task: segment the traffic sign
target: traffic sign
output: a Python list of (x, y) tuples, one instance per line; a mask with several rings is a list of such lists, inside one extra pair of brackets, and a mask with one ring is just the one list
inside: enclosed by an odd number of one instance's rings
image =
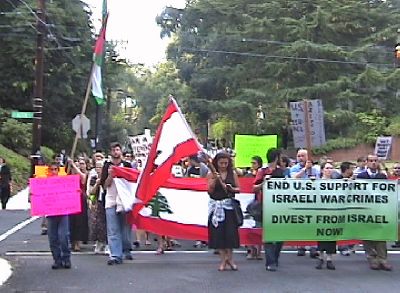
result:
[(22, 119), (32, 119), (34, 116), (34, 112), (26, 112), (12, 111), (11, 114), (11, 118)]
[(83, 114), (81, 119), (81, 115), (79, 114), (75, 116), (75, 117), (72, 121), (72, 126), (73, 130), (77, 133), (78, 138), (87, 138), (87, 133), (90, 129), (90, 120)]

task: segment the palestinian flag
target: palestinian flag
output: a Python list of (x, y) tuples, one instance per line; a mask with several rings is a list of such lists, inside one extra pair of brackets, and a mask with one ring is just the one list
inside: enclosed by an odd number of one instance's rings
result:
[(104, 62), (105, 48), (106, 32), (106, 28), (108, 16), (107, 9), (107, 4), (105, 0), (103, 3), (103, 10), (102, 14), (103, 16), (102, 23), (102, 27), (96, 42), (94, 52), (94, 61), (92, 69), (92, 74), (91, 78), (92, 86), (92, 93), (98, 105), (101, 105), (105, 103), (105, 98), (103, 94), (102, 87), (102, 76), (101, 72), (102, 66)]

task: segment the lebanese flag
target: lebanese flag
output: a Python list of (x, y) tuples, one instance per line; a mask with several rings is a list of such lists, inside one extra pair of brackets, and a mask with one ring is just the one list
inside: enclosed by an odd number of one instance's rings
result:
[[(207, 179), (203, 178), (182, 178), (168, 177), (148, 203), (144, 205), (140, 205), (140, 209), (135, 216), (134, 223), (138, 229), (142, 229), (155, 234), (168, 236), (177, 239), (208, 241), (208, 208), (209, 196), (207, 190)], [(138, 186), (136, 179), (138, 176), (138, 172), (130, 168), (114, 167), (114, 181), (119, 194), (124, 198), (132, 197), (134, 191)], [(257, 224), (251, 217), (245, 215), (244, 225), (239, 229), (241, 244), (245, 245), (256, 244), (261, 244), (262, 238), (262, 229), (253, 227)], [(240, 193), (235, 195), (235, 198), (239, 200), (243, 211), (254, 198), (254, 193), (252, 192), (253, 178), (240, 178)]]
[[(176, 239), (208, 241), (208, 206), (209, 196), (207, 192), (207, 179), (203, 178), (179, 178), (169, 177), (160, 187), (156, 196), (147, 204), (142, 206), (135, 218), (134, 223), (137, 228), (159, 235), (164, 235)], [(252, 217), (245, 212), (247, 206), (254, 198), (254, 194), (252, 190), (254, 178), (239, 178), (240, 193), (235, 195), (235, 198), (239, 200), (244, 214), (244, 221), (243, 225), (239, 230), (241, 245), (257, 245), (262, 244), (262, 228), (255, 228), (256, 223)], [(130, 168), (114, 167), (114, 180), (119, 194), (123, 194), (132, 198), (137, 186), (138, 171)], [(292, 241), (284, 243), (289, 246), (300, 245), (315, 245), (317, 242), (303, 241)], [(359, 242), (346, 240), (347, 241), (339, 241), (339, 244), (353, 244)]]
[[(171, 169), (173, 164), (177, 163), (183, 158), (197, 153), (203, 149), (199, 144), (187, 122), (180, 110), (174, 98), (170, 96), (168, 105), (165, 113), (156, 132), (146, 163), (145, 167), (138, 180), (138, 185), (136, 193), (136, 198), (140, 200), (142, 204), (147, 204), (156, 194), (159, 187), (163, 185), (171, 175)], [(134, 213), (139, 211), (138, 207), (133, 209)]]

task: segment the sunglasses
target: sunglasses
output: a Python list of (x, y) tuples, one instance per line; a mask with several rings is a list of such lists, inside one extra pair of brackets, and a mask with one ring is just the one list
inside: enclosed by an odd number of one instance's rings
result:
[(56, 168), (48, 168), (52, 171), (58, 171), (60, 169)]

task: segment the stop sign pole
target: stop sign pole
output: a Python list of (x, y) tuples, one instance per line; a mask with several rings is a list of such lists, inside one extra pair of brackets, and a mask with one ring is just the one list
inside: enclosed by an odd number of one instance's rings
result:
[[(80, 117), (83, 117), (85, 114), (89, 97), (90, 93), (90, 89), (92, 85), (92, 77), (94, 69), (94, 64), (93, 62), (90, 74), (90, 77), (87, 85), (85, 97), (82, 107)], [(80, 136), (80, 132), (78, 131), (77, 130), (75, 137), (70, 154), (70, 158), (72, 158), (73, 159), (75, 154), (78, 140)], [(79, 128), (80, 130), (82, 127), (82, 125), (80, 125)], [(82, 124), (82, 119), (79, 121), (81, 121), (80, 124)], [(68, 168), (69, 170), (69, 165)]]

